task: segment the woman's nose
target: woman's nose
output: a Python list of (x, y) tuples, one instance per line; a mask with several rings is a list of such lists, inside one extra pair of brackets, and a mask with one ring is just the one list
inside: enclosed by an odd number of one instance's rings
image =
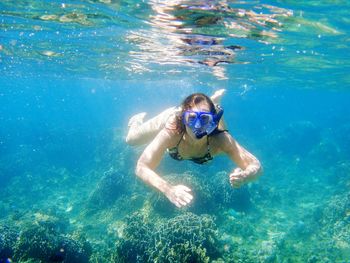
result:
[(199, 118), (198, 118), (195, 123), (195, 128), (201, 128), (201, 124)]

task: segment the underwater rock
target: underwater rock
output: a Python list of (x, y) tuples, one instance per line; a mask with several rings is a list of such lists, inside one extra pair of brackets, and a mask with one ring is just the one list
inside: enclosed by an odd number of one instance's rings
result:
[(121, 262), (208, 262), (219, 257), (219, 252), (217, 249), (217, 230), (212, 217), (206, 215), (198, 216), (192, 213), (187, 212), (170, 219), (166, 219), (159, 222), (152, 223), (139, 213), (135, 213), (127, 218), (126, 223), (121, 240), (117, 243), (117, 252), (116, 261)]
[(91, 209), (98, 208), (98, 209), (105, 208), (110, 206), (120, 197), (128, 191), (131, 184), (130, 178), (125, 172), (115, 171), (111, 170), (111, 171), (106, 172), (98, 183), (96, 187), (91, 194), (89, 198), (87, 206)]

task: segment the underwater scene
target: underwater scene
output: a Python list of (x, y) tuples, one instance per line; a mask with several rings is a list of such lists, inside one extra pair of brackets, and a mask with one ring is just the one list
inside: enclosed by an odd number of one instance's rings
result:
[[(350, 263), (350, 2), (345, 0), (255, 0), (249, 1), (221, 0), (0, 0), (0, 262), (217, 262)], [(218, 155), (206, 164), (175, 160), (165, 153), (155, 172), (171, 185), (182, 184), (192, 189), (193, 200), (186, 207), (178, 208), (159, 191), (148, 185), (136, 175), (137, 162), (147, 145), (133, 146), (126, 143), (129, 119), (137, 113), (147, 112), (145, 119), (150, 119), (169, 107), (178, 106), (190, 93), (201, 92), (210, 96), (219, 90), (225, 90), (220, 102), (228, 132), (262, 163), (263, 172), (256, 180), (234, 189), (230, 184), (230, 173), (238, 166), (227, 155)]]

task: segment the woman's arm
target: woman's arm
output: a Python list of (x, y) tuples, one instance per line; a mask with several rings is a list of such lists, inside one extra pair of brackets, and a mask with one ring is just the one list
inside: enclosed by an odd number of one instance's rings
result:
[(229, 134), (229, 133), (225, 132), (220, 134), (219, 138), (220, 144), (220, 148), (236, 163), (238, 167), (231, 172), (230, 177), (230, 182), (233, 187), (237, 188), (244, 184), (255, 180), (261, 175), (262, 171), (262, 167), (258, 159), (252, 154), (243, 147)]
[(174, 137), (168, 129), (162, 129), (159, 133), (155, 138), (146, 148), (138, 160), (135, 172), (137, 176), (141, 178), (145, 182), (149, 185), (155, 188), (161, 192), (174, 204), (178, 207), (186, 206), (194, 197), (190, 194), (191, 189), (183, 185), (172, 186), (165, 180), (156, 173), (155, 170), (158, 166), (166, 149), (171, 145)]

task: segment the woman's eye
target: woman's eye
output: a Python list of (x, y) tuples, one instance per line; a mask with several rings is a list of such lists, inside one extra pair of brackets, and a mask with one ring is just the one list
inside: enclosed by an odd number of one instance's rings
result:
[(201, 122), (204, 124), (208, 123), (210, 119), (211, 118), (207, 115), (201, 115)]
[(196, 120), (196, 116), (192, 116), (194, 115), (190, 116), (192, 115), (188, 116), (188, 122), (194, 122)]

